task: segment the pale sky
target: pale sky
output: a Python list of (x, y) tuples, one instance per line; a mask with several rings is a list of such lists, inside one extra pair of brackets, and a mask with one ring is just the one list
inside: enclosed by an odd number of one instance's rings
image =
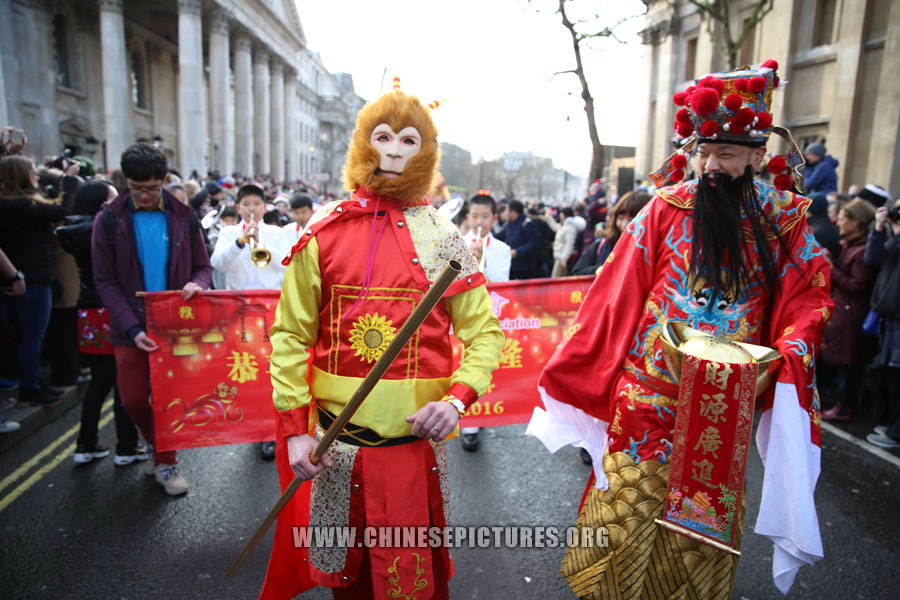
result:
[[(396, 0), (388, 1), (343, 0), (295, 0), (310, 49), (320, 53), (325, 68), (332, 72), (349, 72), (353, 77), (356, 92), (368, 101), (391, 89), (392, 75), (399, 75), (404, 92), (417, 96), (425, 103), (438, 99), (447, 101), (433, 112), (441, 141), (452, 143), (472, 152), (473, 161), (494, 159), (508, 151), (529, 152), (554, 159), (554, 165), (580, 176), (587, 176), (591, 148), (578, 78), (570, 73), (552, 77), (554, 72), (575, 68), (571, 39), (555, 11), (556, 0)], [(638, 17), (616, 30), (628, 45), (609, 40), (596, 42), (593, 50), (585, 48), (582, 55), (593, 99), (601, 143), (633, 146), (637, 144), (639, 111), (643, 104), (643, 49), (637, 36), (642, 20)], [(642, 12), (641, 0), (622, 0), (618, 2), (582, 2), (579, 6), (602, 6), (604, 24), (614, 24), (621, 18)]]

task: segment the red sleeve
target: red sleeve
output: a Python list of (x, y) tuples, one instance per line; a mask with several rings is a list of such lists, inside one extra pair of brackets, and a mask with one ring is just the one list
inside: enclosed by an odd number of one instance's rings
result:
[(636, 331), (647, 298), (653, 286), (657, 252), (657, 236), (667, 228), (661, 224), (663, 211), (682, 211), (669, 205), (661, 197), (654, 197), (628, 226), (590, 288), (571, 326), (540, 376), (539, 384), (550, 397), (578, 408), (594, 417), (611, 422), (610, 395)]
[(284, 437), (296, 436), (309, 433), (309, 411), (308, 406), (304, 406), (293, 409), (277, 412), (277, 420), (278, 426), (281, 430)]
[(466, 408), (470, 407), (478, 398), (476, 391), (465, 384), (457, 382), (451, 386), (446, 395), (451, 395), (457, 398), (464, 404)]
[[(833, 311), (833, 303), (830, 294), (831, 270), (808, 225), (804, 219), (783, 238), (790, 251), (792, 263), (783, 268), (780, 280), (781, 286), (772, 303), (772, 310), (766, 324), (766, 335), (763, 345), (776, 347), (785, 359), (777, 381), (795, 384), (800, 406), (810, 414), (813, 443), (820, 444), (819, 415), (820, 408), (815, 390), (815, 366), (824, 326)], [(773, 385), (764, 397), (763, 410), (771, 407), (774, 391)]]

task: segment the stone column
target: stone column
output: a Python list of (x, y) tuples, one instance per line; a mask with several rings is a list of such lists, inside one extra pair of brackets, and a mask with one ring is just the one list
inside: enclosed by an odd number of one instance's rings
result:
[(271, 164), (270, 173), (275, 180), (283, 181), (285, 172), (285, 159), (284, 142), (285, 138), (284, 65), (280, 60), (274, 59), (271, 64), (270, 73), (271, 81), (270, 100)]
[(299, 178), (296, 123), (297, 97), (297, 73), (291, 69), (287, 69), (285, 73), (284, 88), (284, 127), (286, 163), (286, 170), (285, 177), (289, 180), (295, 180)]
[(229, 129), (227, 119), (230, 88), (229, 55), (229, 16), (223, 9), (217, 8), (210, 17), (209, 50), (210, 137), (212, 141), (211, 156), (211, 168), (218, 171), (223, 175), (229, 175), (233, 170), (233, 138), (227, 135)]
[(239, 34), (234, 40), (235, 108), (234, 146), (235, 150), (235, 169), (245, 175), (252, 175), (254, 171), (254, 129), (251, 125), (253, 121), (253, 106), (251, 72), (252, 72), (251, 39), (245, 34)]
[(254, 147), (255, 155), (254, 168), (250, 175), (261, 175), (270, 173), (270, 91), (269, 55), (264, 48), (256, 48), (253, 54), (254, 126)]
[(179, 67), (178, 92), (179, 104), (179, 149), (181, 173), (186, 178), (195, 170), (204, 176), (206, 169), (204, 162), (204, 140), (203, 65), (201, 9), (203, 3), (199, 0), (178, 0), (178, 45)]
[(131, 118), (132, 110), (130, 95), (131, 86), (127, 66), (127, 58), (125, 42), (122, 0), (99, 0), (101, 41), (101, 58), (106, 146), (105, 166), (110, 169), (119, 167), (121, 154), (133, 142), (132, 122)]
[(896, 75), (900, 62), (900, 3), (892, 2), (890, 10), (890, 14), (885, 36), (885, 44), (882, 54), (882, 61), (879, 75), (876, 105), (875, 104), (876, 123), (872, 130), (868, 153), (867, 173), (865, 181), (845, 181), (839, 189), (848, 187), (851, 183), (874, 183), (885, 187), (895, 199), (900, 195), (900, 105), (896, 102), (900, 91), (900, 81)]

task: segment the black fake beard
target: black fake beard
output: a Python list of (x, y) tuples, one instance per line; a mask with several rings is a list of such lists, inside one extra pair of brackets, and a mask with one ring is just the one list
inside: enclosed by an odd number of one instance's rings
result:
[[(776, 257), (767, 241), (774, 233), (780, 246), (784, 245), (771, 222), (762, 210), (753, 185), (753, 173), (749, 164), (742, 175), (735, 178), (723, 173), (704, 174), (698, 182), (695, 198), (690, 268), (695, 281), (704, 281), (718, 292), (720, 297), (735, 299), (755, 281), (763, 285), (770, 303), (779, 285)], [(762, 277), (758, 269), (754, 269), (749, 247), (754, 243)], [(750, 242), (741, 221), (745, 215), (752, 234)]]

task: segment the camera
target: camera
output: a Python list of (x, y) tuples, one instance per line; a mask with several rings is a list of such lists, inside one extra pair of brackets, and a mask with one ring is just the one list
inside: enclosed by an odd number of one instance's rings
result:
[(887, 214), (887, 219), (894, 223), (900, 223), (900, 208), (892, 207)]
[(70, 148), (66, 148), (61, 155), (56, 158), (51, 164), (52, 167), (60, 170), (65, 172), (68, 167), (74, 163), (80, 162), (75, 160), (72, 157), (72, 151)]

